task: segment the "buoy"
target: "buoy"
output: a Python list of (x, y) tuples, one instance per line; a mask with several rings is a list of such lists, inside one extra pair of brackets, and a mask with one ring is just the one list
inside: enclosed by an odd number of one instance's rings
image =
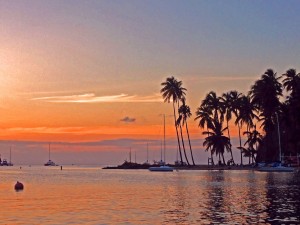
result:
[(15, 188), (16, 191), (23, 190), (24, 189), (24, 185), (21, 183), (17, 181), (17, 183), (16, 183), (14, 188)]

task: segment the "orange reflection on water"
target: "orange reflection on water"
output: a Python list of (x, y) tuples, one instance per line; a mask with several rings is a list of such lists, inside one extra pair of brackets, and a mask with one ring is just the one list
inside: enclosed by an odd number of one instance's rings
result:
[[(0, 201), (1, 207), (0, 220), (5, 224), (67, 224), (71, 223), (80, 224), (118, 224), (122, 223), (137, 224), (206, 224), (219, 223), (228, 224), (271, 223), (276, 220), (287, 220), (295, 223), (299, 222), (299, 182), (294, 185), (288, 185), (295, 180), (293, 175), (280, 175), (276, 177), (266, 174), (250, 171), (182, 171), (170, 173), (152, 173), (146, 170), (102, 170), (98, 167), (65, 167), (61, 172), (60, 168), (28, 167), (21, 170), (16, 168), (0, 168), (0, 175), (2, 179), (0, 183)], [(22, 181), (25, 186), (24, 191), (16, 192), (12, 188), (16, 180)]]

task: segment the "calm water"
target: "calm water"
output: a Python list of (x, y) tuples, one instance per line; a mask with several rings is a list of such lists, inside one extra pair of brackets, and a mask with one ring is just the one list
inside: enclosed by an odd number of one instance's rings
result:
[[(98, 168), (74, 167), (64, 167), (61, 172), (60, 167), (51, 168), (41, 167), (9, 167), (0, 167), (0, 224), (218, 224), (243, 224), (260, 223), (275, 224), (287, 223), (300, 224), (300, 175), (295, 173), (265, 173), (249, 171), (182, 171), (170, 173), (155, 173), (147, 171), (115, 170), (102, 170)], [(14, 191), (14, 185), (17, 180), (22, 181), (26, 188), (20, 192)]]

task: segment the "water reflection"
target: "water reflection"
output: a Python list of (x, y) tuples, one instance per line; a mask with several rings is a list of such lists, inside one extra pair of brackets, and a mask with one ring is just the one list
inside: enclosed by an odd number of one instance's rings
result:
[[(171, 173), (151, 173), (147, 171), (106, 171), (95, 168), (65, 168), (60, 170), (30, 167), (19, 170), (1, 168), (0, 173), (1, 177), (0, 188), (0, 203), (1, 207), (0, 220), (2, 224), (24, 224), (24, 220), (29, 224), (172, 224), (296, 224), (300, 224), (300, 184), (298, 175), (290, 173), (263, 173), (251, 171), (182, 171)], [(22, 181), (25, 186), (24, 192), (15, 192), (13, 188), (16, 180)]]
[(295, 174), (291, 176), (284, 174), (269, 173), (266, 178), (267, 181), (266, 186), (268, 206), (266, 210), (268, 217), (266, 221), (273, 224), (278, 223), (276, 224), (291, 223), (300, 223), (300, 204), (299, 199), (300, 195), (299, 184), (299, 177)]
[(164, 194), (165, 209), (162, 210), (165, 224), (215, 224), (219, 223), (224, 224), (275, 224), (290, 223), (299, 224), (300, 220), (300, 203), (299, 178), (289, 174), (274, 174), (262, 173), (251, 171), (202, 171), (197, 174), (185, 173), (178, 174), (174, 183)]

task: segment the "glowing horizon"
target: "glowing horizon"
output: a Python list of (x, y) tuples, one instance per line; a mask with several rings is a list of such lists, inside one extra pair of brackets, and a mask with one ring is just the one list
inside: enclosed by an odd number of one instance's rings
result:
[[(291, 67), (299, 70), (300, 47), (297, 43), (300, 37), (300, 31), (295, 29), (300, 21), (298, 16), (299, 2), (291, 0), (287, 4), (282, 2), (241, 1), (178, 1), (172, 2), (155, 0), (150, 2), (138, 1), (80, 1), (58, 0), (25, 1), (14, 0), (10, 1), (0, 0), (1, 29), (0, 46), (0, 154), (8, 148), (7, 141), (32, 141), (37, 143), (51, 141), (76, 143), (123, 139), (159, 139), (162, 123), (162, 114), (171, 115), (167, 119), (167, 139), (174, 141), (176, 137), (172, 104), (164, 103), (160, 94), (161, 84), (168, 76), (174, 76), (183, 82), (183, 87), (187, 88), (187, 102), (193, 114), (189, 120), (190, 136), (199, 151), (198, 160), (205, 163), (209, 154), (203, 151), (201, 141), (204, 137), (195, 120), (195, 111), (208, 91), (215, 91), (219, 95), (232, 89), (246, 94), (253, 83), (267, 68), (272, 68), (280, 75)], [(123, 160), (123, 155), (118, 156), (107, 153), (106, 160)], [(28, 145), (21, 155), (29, 154), (28, 159), (35, 157)], [(232, 126), (232, 134), (235, 139), (238, 133)], [(69, 156), (63, 155), (63, 159), (67, 160)], [(115, 150), (120, 146), (115, 143)], [(89, 146), (84, 149), (89, 152)], [(38, 149), (43, 149), (42, 144)], [(79, 150), (74, 148), (74, 153)]]

